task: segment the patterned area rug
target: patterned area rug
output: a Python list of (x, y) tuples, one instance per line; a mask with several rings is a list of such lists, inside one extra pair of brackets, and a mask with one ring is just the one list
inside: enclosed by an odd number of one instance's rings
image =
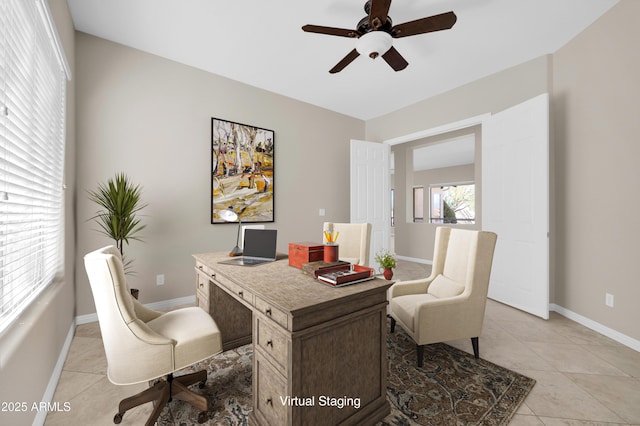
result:
[[(401, 328), (397, 327), (395, 333), (388, 335), (388, 346), (389, 368), (387, 397), (391, 405), (391, 413), (379, 425), (407, 426), (420, 425), (506, 425), (534, 385), (534, 380), (481, 359), (477, 360), (471, 355), (445, 344), (428, 345), (424, 352), (424, 365), (421, 369), (416, 366), (416, 353), (415, 344)], [(210, 407), (207, 425), (246, 425), (251, 408), (251, 394), (252, 348), (250, 344), (224, 353), (193, 366), (193, 371), (206, 368), (209, 373), (206, 388), (197, 391), (207, 396)], [(157, 424), (161, 426), (188, 425), (197, 425), (198, 411), (182, 401), (173, 401), (163, 412)]]

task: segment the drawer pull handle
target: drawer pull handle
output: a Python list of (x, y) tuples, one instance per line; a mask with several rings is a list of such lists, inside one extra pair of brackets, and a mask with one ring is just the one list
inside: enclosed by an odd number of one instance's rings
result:
[(268, 340), (266, 344), (268, 346), (273, 347), (273, 342), (272, 340)]
[(201, 270), (203, 269), (203, 266), (201, 265), (197, 267)]
[(240, 297), (243, 297), (243, 291), (239, 291), (238, 294)]
[(200, 287), (203, 287), (204, 285), (201, 281), (199, 284)]
[(273, 406), (273, 402), (272, 398), (268, 398), (266, 401), (266, 404), (269, 405)]
[(214, 274), (213, 272), (210, 276), (213, 278), (217, 277), (216, 276), (215, 272)]
[(267, 316), (268, 315), (271, 316), (272, 314), (271, 308), (267, 308), (265, 312)]

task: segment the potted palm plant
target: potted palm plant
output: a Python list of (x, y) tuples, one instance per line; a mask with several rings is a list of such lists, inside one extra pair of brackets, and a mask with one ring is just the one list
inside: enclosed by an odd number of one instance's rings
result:
[(99, 184), (97, 190), (89, 192), (89, 199), (98, 204), (101, 208), (91, 219), (95, 220), (100, 226), (99, 232), (114, 240), (123, 258), (126, 273), (131, 274), (131, 260), (124, 260), (124, 244), (129, 244), (130, 240), (143, 241), (139, 234), (147, 225), (142, 224), (138, 216), (139, 211), (146, 207), (147, 203), (142, 203), (141, 198), (142, 188), (138, 185), (134, 185), (124, 173), (117, 173), (114, 179), (109, 179), (106, 184)]
[(393, 275), (393, 270), (396, 266), (396, 260), (394, 256), (386, 250), (382, 250), (375, 255), (375, 260), (380, 266), (383, 271), (384, 278), (388, 280), (392, 279)]

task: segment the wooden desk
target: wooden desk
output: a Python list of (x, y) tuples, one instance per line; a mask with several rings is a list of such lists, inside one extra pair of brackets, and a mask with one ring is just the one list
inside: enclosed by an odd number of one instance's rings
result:
[(220, 328), (224, 351), (253, 341), (253, 410), (249, 419), (252, 425), (351, 425), (374, 424), (390, 413), (390, 407), (386, 397), (387, 364), (386, 349), (386, 291), (393, 282), (379, 279), (340, 288), (326, 286), (288, 265), (287, 259), (252, 267), (218, 264), (219, 260), (227, 259), (226, 253), (195, 254), (197, 282), (196, 292), (198, 305), (210, 313)]

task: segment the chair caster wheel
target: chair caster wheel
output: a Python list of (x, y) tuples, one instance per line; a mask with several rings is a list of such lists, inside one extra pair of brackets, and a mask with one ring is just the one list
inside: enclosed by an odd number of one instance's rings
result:
[(207, 419), (207, 412), (205, 411), (199, 412), (197, 420), (199, 424), (200, 424), (204, 423)]
[(120, 424), (123, 418), (123, 413), (118, 413), (114, 416), (113, 421), (116, 424)]

